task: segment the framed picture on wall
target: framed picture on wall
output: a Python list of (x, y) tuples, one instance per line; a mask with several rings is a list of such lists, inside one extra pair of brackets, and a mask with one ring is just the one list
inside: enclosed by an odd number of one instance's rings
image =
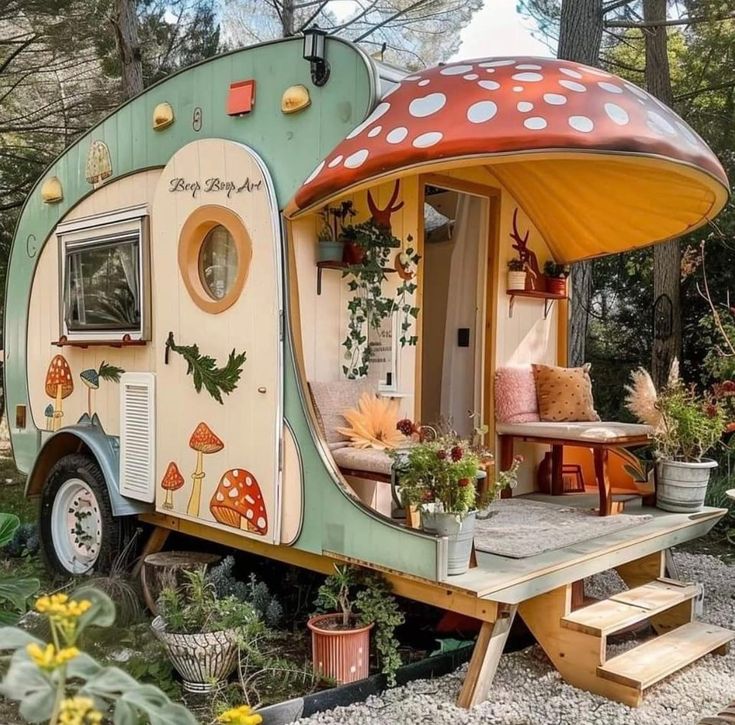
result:
[(398, 313), (394, 314), (384, 319), (378, 329), (368, 329), (368, 342), (371, 352), (368, 379), (375, 382), (378, 392), (394, 392), (398, 390)]

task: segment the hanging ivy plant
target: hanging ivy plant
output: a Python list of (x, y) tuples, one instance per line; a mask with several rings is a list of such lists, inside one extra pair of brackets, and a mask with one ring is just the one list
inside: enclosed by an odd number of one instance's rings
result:
[[(344, 227), (343, 234), (346, 240), (358, 246), (363, 255), (360, 263), (351, 265), (344, 271), (343, 276), (349, 278), (348, 289), (354, 294), (348, 304), (349, 322), (344, 343), (346, 364), (342, 366), (343, 373), (349, 380), (364, 377), (368, 374), (372, 350), (368, 341), (369, 329), (378, 330), (384, 320), (395, 312), (401, 314), (401, 346), (416, 344), (418, 337), (410, 334), (412, 321), (418, 315), (418, 309), (410, 304), (409, 298), (417, 289), (416, 283), (405, 279), (398, 289), (396, 297), (387, 297), (383, 290), (383, 282), (387, 280), (386, 271), (392, 251), (400, 246), (400, 240), (393, 235), (389, 227), (379, 225), (372, 219), (356, 225)], [(404, 252), (411, 265), (418, 264), (419, 257), (412, 248)]]

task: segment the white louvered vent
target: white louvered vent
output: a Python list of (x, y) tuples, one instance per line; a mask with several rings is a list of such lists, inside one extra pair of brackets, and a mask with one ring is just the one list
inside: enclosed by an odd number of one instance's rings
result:
[(120, 491), (122, 495), (145, 502), (153, 502), (155, 494), (155, 376), (151, 373), (126, 373), (121, 376), (120, 385)]

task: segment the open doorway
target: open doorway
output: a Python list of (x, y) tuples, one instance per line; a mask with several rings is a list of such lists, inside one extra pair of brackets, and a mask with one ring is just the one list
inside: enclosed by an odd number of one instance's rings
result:
[(421, 378), (421, 419), (423, 423), (448, 425), (461, 436), (468, 437), (479, 422), (487, 422), (488, 392), (492, 387), (486, 384), (487, 364), (492, 364), (488, 337), (492, 326), (486, 323), (491, 319), (493, 294), (488, 294), (488, 281), (492, 278), (488, 263), (490, 246), (492, 196), (488, 193), (473, 193), (456, 187), (424, 183), (424, 219)]

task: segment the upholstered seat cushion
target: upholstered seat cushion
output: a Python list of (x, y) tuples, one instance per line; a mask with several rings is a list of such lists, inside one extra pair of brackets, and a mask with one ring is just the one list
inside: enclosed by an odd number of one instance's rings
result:
[(515, 424), (499, 423), (496, 427), (496, 432), (500, 435), (512, 435), (522, 437), (544, 438), (575, 441), (605, 442), (615, 446), (616, 440), (623, 441), (628, 438), (635, 437), (652, 437), (654, 431), (652, 427), (645, 425), (614, 422), (538, 422), (536, 423)]
[(309, 387), (321, 430), (330, 448), (335, 448), (347, 444), (349, 440), (347, 436), (339, 432), (337, 428), (343, 428), (349, 424), (343, 415), (345, 411), (357, 407), (360, 396), (365, 392), (375, 392), (375, 385), (364, 381), (341, 380), (326, 382), (310, 382)]
[(344, 446), (332, 449), (332, 455), (337, 466), (341, 469), (387, 475), (391, 475), (393, 460), (385, 451), (370, 448), (362, 449), (349, 446)]

